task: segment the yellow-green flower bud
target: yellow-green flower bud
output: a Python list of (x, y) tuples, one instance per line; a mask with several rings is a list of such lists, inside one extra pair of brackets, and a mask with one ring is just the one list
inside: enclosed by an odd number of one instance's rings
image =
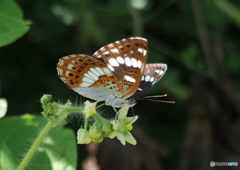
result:
[(125, 138), (123, 134), (121, 133), (117, 133), (117, 135), (116, 135), (119, 141), (124, 145), (126, 144)]
[(54, 102), (52, 104), (52, 108), (56, 110), (58, 109), (58, 104)]
[(133, 145), (137, 145), (135, 144), (137, 143), (135, 139), (129, 131), (126, 131), (124, 134), (125, 141)]
[(87, 118), (96, 113), (96, 104), (98, 103), (94, 102), (96, 103), (90, 103), (88, 100), (87, 102), (86, 100), (85, 105), (83, 112), (86, 118)]
[(129, 108), (129, 105), (125, 104), (121, 109), (119, 112), (118, 119), (126, 118)]
[(126, 129), (128, 130), (132, 130), (133, 128), (132, 124), (138, 119), (138, 116), (133, 116), (135, 117), (127, 117), (125, 121), (126, 125)]
[(103, 137), (102, 136), (98, 138), (91, 138), (93, 142), (102, 142), (103, 141)]
[(111, 122), (114, 130), (116, 130), (114, 131), (118, 130), (119, 126), (119, 121), (117, 120), (112, 120)]
[(116, 137), (117, 134), (116, 131), (112, 131), (105, 137), (108, 137), (112, 139), (115, 137)]
[(91, 142), (91, 139), (88, 131), (84, 129), (83, 130), (82, 128), (78, 130), (77, 135), (78, 144), (87, 144)]
[(52, 98), (52, 95), (46, 94), (42, 96), (40, 100), (41, 103), (45, 105), (46, 104), (50, 102)]
[(94, 127), (94, 123), (93, 126), (90, 127), (89, 133), (91, 138), (97, 138), (101, 136), (102, 136), (101, 127), (95, 126)]
[(108, 136), (109, 134), (113, 132), (112, 125), (110, 121), (106, 122), (105, 120), (105, 122), (102, 126), (102, 132), (104, 137)]

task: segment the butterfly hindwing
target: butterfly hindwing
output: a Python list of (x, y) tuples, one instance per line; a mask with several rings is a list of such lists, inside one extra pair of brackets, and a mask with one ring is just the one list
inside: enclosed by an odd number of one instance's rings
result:
[(153, 86), (162, 78), (165, 73), (167, 69), (167, 65), (162, 63), (156, 63), (152, 64), (146, 64), (144, 72), (142, 76), (141, 82), (137, 90), (134, 95), (129, 98), (135, 99), (135, 100), (140, 98), (148, 92), (152, 87)]

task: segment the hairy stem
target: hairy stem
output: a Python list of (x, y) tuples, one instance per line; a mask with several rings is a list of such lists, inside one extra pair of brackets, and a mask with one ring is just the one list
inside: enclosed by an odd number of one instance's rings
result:
[(44, 139), (52, 128), (56, 126), (60, 123), (64, 121), (64, 119), (70, 114), (68, 113), (78, 112), (82, 112), (83, 108), (79, 107), (69, 107), (67, 103), (65, 106), (61, 107), (61, 109), (55, 114), (58, 115), (58, 120), (56, 121), (49, 121), (40, 133), (28, 151), (19, 165), (17, 169), (18, 170), (24, 170), (27, 165), (35, 152)]
[(29, 150), (26, 154), (24, 158), (19, 165), (17, 169), (18, 170), (24, 170), (30, 160), (37, 149), (39, 145), (40, 145), (44, 138), (48, 133), (54, 125), (56, 123), (49, 121), (36, 139)]

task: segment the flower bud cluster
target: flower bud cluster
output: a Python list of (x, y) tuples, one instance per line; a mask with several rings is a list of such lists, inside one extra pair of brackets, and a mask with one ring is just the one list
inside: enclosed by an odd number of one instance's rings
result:
[(137, 116), (131, 117), (127, 117), (126, 118), (129, 107), (127, 104), (123, 106), (120, 110), (118, 114), (117, 119), (113, 120), (108, 120), (100, 116), (96, 111), (96, 103), (91, 103), (87, 101), (86, 103), (85, 101), (85, 107), (83, 112), (85, 116), (85, 120), (86, 122), (89, 117), (93, 117), (95, 121), (92, 125), (88, 125), (83, 128), (78, 129), (78, 135), (77, 139), (79, 144), (87, 144), (93, 141), (94, 142), (102, 142), (105, 137), (107, 137), (112, 138), (117, 137), (124, 146), (127, 142), (134, 145), (136, 144), (136, 140), (135, 140), (130, 132), (130, 129), (131, 131), (133, 127), (132, 125), (138, 118)]
[(40, 100), (41, 104), (42, 102), (43, 111), (41, 113), (43, 116), (51, 121), (56, 121), (58, 119), (58, 115), (55, 114), (55, 112), (56, 112), (58, 108), (58, 104), (54, 102), (51, 102), (52, 96), (53, 95), (50, 95), (46, 94), (45, 96), (44, 94)]

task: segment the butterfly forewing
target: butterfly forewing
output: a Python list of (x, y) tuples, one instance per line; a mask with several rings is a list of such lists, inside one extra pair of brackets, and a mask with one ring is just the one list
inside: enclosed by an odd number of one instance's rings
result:
[(135, 100), (140, 98), (148, 92), (152, 87), (154, 85), (162, 78), (165, 73), (167, 69), (167, 65), (162, 63), (156, 63), (152, 64), (147, 64), (146, 63), (144, 72), (142, 76), (141, 82), (137, 90), (134, 95), (129, 98), (135, 99)]
[(138, 37), (135, 37), (131, 38), (120, 40), (105, 46), (96, 51), (93, 56), (105, 62), (107, 66), (118, 80), (122, 87), (123, 91), (122, 96), (123, 98), (127, 98), (133, 95), (137, 90), (138, 86), (139, 86), (142, 75), (147, 58), (148, 44), (146, 39)]
[(85, 55), (72, 55), (61, 58), (57, 66), (59, 76), (67, 85), (78, 93), (86, 97), (96, 100), (106, 100), (107, 96), (112, 94), (116, 96), (121, 96), (122, 92), (121, 86), (118, 81), (114, 76), (112, 72), (106, 67), (105, 63), (95, 58)]

